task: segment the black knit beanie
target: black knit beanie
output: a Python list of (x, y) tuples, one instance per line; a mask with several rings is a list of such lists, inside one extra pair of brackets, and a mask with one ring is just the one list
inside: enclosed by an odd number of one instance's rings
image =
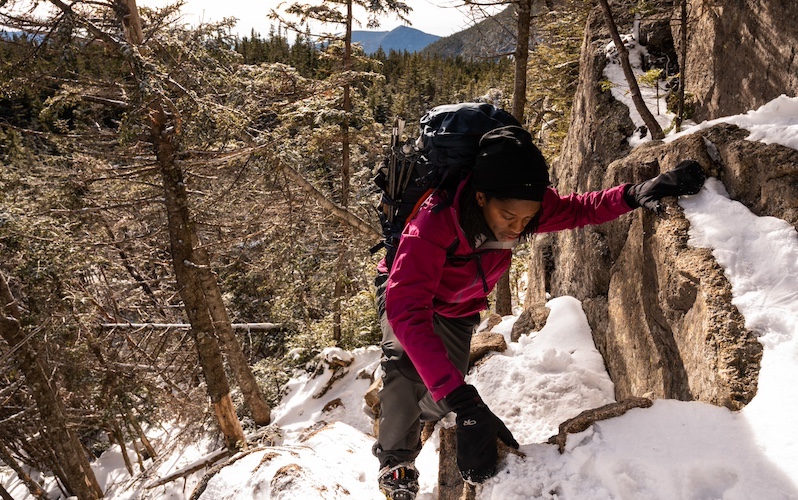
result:
[(483, 135), (480, 141), (480, 147), (474, 167), (471, 181), (474, 189), (499, 198), (541, 201), (546, 190), (550, 183), (546, 162), (538, 148), (533, 144), (531, 136), (526, 130), (518, 126), (506, 126), (491, 131)]

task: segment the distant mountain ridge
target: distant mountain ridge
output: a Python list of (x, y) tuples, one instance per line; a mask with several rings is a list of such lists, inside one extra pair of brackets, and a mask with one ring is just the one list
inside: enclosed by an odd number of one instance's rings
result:
[[(423, 52), (427, 54), (433, 54), (446, 57), (455, 57), (459, 56), (469, 59), (493, 58), (512, 53), (515, 49), (516, 41), (515, 37), (516, 27), (515, 6), (511, 5), (502, 11), (486, 18), (464, 30), (443, 38), (424, 48)], [(535, 0), (533, 4), (533, 9), (538, 10), (542, 2)]]
[(406, 26), (400, 26), (390, 31), (365, 31), (361, 30), (352, 32), (352, 41), (361, 45), (366, 54), (373, 54), (381, 47), (387, 53), (393, 50), (400, 52), (404, 51), (411, 52), (417, 52), (440, 39), (441, 37), (423, 32), (419, 30)]
[[(445, 57), (456, 57), (460, 56), (470, 59), (494, 58), (514, 53), (516, 43), (515, 36), (516, 24), (515, 7), (510, 5), (499, 13), (489, 16), (464, 30), (445, 37), (432, 35), (407, 26), (400, 26), (390, 31), (353, 31), (352, 40), (362, 46), (366, 54), (372, 55), (381, 47), (386, 53), (392, 50), (433, 54)], [(544, 0), (533, 0), (533, 12), (537, 13), (544, 8)]]

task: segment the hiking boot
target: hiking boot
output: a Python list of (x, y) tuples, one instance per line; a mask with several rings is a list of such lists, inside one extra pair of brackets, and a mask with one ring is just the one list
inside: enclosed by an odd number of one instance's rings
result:
[(414, 500), (419, 489), (418, 478), (418, 472), (412, 463), (408, 462), (404, 462), (394, 466), (387, 466), (381, 469), (379, 473), (379, 485), (381, 492), (385, 495), (387, 500)]

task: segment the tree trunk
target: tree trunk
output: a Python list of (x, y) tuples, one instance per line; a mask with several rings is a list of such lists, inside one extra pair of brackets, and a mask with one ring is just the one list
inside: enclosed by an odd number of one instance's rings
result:
[(343, 257), (344, 253), (342, 248), (335, 265), (336, 271), (336, 279), (333, 292), (333, 339), (336, 346), (340, 347), (342, 336), (342, 312), (343, 290), (343, 276), (345, 263)]
[(157, 454), (154, 448), (144, 432), (143, 431), (140, 424), (132, 411), (133, 410), (128, 410), (126, 415), (129, 422), (134, 429), (138, 435), (141, 442), (147, 452), (149, 457), (153, 459), (157, 457)]
[[(182, 172), (174, 163), (175, 131), (166, 132), (166, 116), (160, 103), (153, 113), (153, 142), (162, 172), (165, 192), (174, 265), (181, 296), (185, 304), (194, 335), (202, 341), (196, 345), (207, 357), (203, 369), (214, 406), (220, 404), (220, 398), (229, 397), (229, 390), (221, 359), (217, 360), (219, 347), (214, 335), (220, 339), (229, 363), (256, 424), (267, 425), (270, 419), (270, 408), (266, 403), (232, 329), (215, 275), (209, 268), (209, 258), (203, 250), (196, 251), (198, 240), (194, 226), (190, 219)], [(121, 21), (128, 42), (137, 46), (143, 39), (140, 20), (135, 0), (117, 0), (114, 6)], [(244, 442), (239, 422), (237, 430), (233, 425), (229, 442)], [(225, 381), (216, 385), (207, 379), (221, 377)], [(208, 348), (207, 352), (199, 348), (203, 345)]]
[(6, 489), (1, 485), (0, 486), (0, 497), (4, 500), (14, 500), (14, 499)]
[(513, 116), (521, 123), (523, 123), (525, 113), (527, 84), (527, 71), (529, 55), (529, 42), (531, 22), (532, 0), (518, 0), (517, 7), (517, 36), (515, 54), (514, 83), (512, 111)]
[(604, 13), (605, 23), (611, 35), (619, 54), (622, 68), (626, 79), (630, 89), (630, 93), (635, 107), (649, 130), (653, 139), (658, 140), (665, 138), (661, 127), (645, 104), (636, 79), (633, 72), (630, 64), (628, 51), (621, 39), (614, 21), (610, 7), (607, 0), (599, 0)]
[(115, 440), (120, 448), (120, 452), (122, 456), (124, 463), (131, 477), (134, 475), (133, 467), (128, 454), (126, 446), (122, 429), (115, 417), (112, 421), (112, 432), (113, 440)]
[(231, 325), (218, 283), (217, 275), (210, 268), (209, 255), (202, 249), (196, 249), (194, 253), (198, 259), (199, 270), (204, 296), (213, 322), (214, 330), (220, 340), (224, 353), (244, 398), (245, 402), (251, 413), (256, 424), (261, 425), (268, 425), (270, 421), (270, 409), (257, 382)]
[(501, 316), (506, 316), (512, 314), (512, 295), (510, 283), (510, 274), (508, 268), (500, 278), (496, 285), (495, 308), (495, 313)]
[[(30, 476), (11, 454), (11, 453), (2, 441), (0, 441), (0, 461), (13, 469), (21, 481), (25, 484), (32, 496), (39, 500), (48, 500), (48, 496), (41, 486), (36, 482)], [(3, 499), (8, 498), (13, 499), (9, 494), (8, 497), (3, 496)]]
[(440, 428), (439, 433), (440, 442), (439, 461), (438, 492), (438, 500), (459, 500), (464, 490), (464, 481), (455, 461), (456, 453), (456, 427), (450, 427), (448, 428)]
[(546, 271), (546, 254), (551, 243), (546, 235), (536, 235), (529, 243), (529, 257), (527, 261), (527, 288), (524, 300), (524, 309), (527, 310), (546, 303), (547, 280)]
[(676, 132), (680, 132), (682, 123), (684, 119), (686, 75), (687, 39), (687, 23), (688, 19), (687, 4), (687, 0), (680, 0), (680, 65), (679, 86), (677, 94), (678, 103), (677, 111), (677, 115), (674, 122)]
[[(529, 55), (529, 41), (531, 21), (532, 0), (518, 0), (516, 5), (517, 19), (517, 34), (515, 54), (514, 83), (512, 106), (512, 114), (520, 123), (524, 124), (527, 84), (527, 70)], [(512, 314), (512, 295), (510, 283), (510, 273), (509, 268), (501, 277), (496, 286), (496, 294), (495, 313), (504, 316)]]
[(36, 402), (42, 425), (41, 432), (52, 448), (53, 454), (52, 461), (53, 469), (69, 493), (82, 499), (91, 500), (102, 498), (103, 493), (89, 464), (88, 459), (74, 430), (68, 426), (62, 401), (58, 398), (58, 388), (52, 384), (49, 375), (52, 371), (38, 355), (22, 333), (20, 312), (16, 302), (11, 293), (4, 276), (0, 273), (0, 335), (12, 348), (16, 348), (15, 358), (18, 366), (24, 375), (28, 386)]
[[(342, 155), (341, 178), (341, 205), (345, 210), (348, 206), (348, 202), (350, 186), (350, 143), (349, 116), (351, 112), (351, 105), (350, 86), (346, 83), (343, 87), (343, 105), (344, 117), (341, 126)], [(342, 244), (336, 267), (336, 281), (334, 289), (334, 308), (333, 337), (336, 345), (340, 345), (342, 335), (341, 326), (342, 313), (341, 308), (344, 292), (344, 282), (346, 273), (345, 246), (345, 240)], [(346, 30), (344, 44), (343, 71), (348, 72), (351, 68), (352, 23), (353, 19), (352, 0), (346, 0)]]
[(117, 0), (114, 6), (117, 11), (117, 16), (122, 22), (123, 29), (127, 42), (134, 45), (140, 45), (143, 41), (143, 35), (140, 18), (135, 0)]
[[(351, 87), (347, 84), (343, 86), (343, 104), (344, 118), (341, 126), (342, 142), (341, 193), (341, 206), (347, 209), (350, 189), (350, 142), (349, 117), (352, 110), (351, 101)], [(343, 69), (345, 73), (351, 71), (351, 57), (352, 29), (353, 16), (352, 5), (352, 0), (347, 0), (346, 31), (344, 52)]]
[(164, 192), (171, 252), (178, 291), (184, 304), (198, 352), (198, 356), (209, 395), (228, 449), (234, 450), (246, 446), (245, 437), (231, 400), (229, 384), (225, 372), (220, 348), (216, 338), (213, 323), (203, 291), (198, 267), (194, 261), (194, 248), (197, 243), (197, 236), (189, 213), (186, 188), (182, 171), (175, 163), (175, 136), (174, 127), (167, 127), (168, 118), (161, 102), (155, 102), (151, 113), (152, 127), (151, 133), (158, 164), (161, 170)]
[[(135, 440), (132, 441), (132, 445), (137, 459), (137, 463), (139, 466), (139, 471), (143, 473), (146, 470), (143, 461), (142, 457), (141, 452), (138, 445)], [(128, 427), (128, 431), (132, 431), (129, 425)]]
[(320, 204), (323, 209), (328, 210), (330, 214), (340, 219), (354, 228), (365, 238), (369, 241), (375, 243), (382, 239), (382, 234), (369, 224), (350, 212), (344, 207), (335, 203), (329, 199), (309, 182), (296, 170), (290, 166), (281, 162), (277, 163), (278, 168), (304, 191)]

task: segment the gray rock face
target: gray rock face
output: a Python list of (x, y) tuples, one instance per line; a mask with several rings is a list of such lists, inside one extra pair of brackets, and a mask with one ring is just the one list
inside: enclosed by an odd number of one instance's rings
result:
[[(699, 400), (736, 409), (745, 405), (755, 394), (762, 348), (754, 333), (745, 329), (743, 317), (732, 303), (731, 287), (709, 250), (688, 247), (688, 224), (676, 202), (668, 204), (668, 217), (661, 219), (646, 211), (638, 210), (628, 216), (632, 224), (611, 235), (609, 239), (625, 240), (611, 268), (605, 304), (600, 296), (593, 307), (597, 319), (596, 340), (605, 358), (619, 398), (643, 394), (685, 400)], [(610, 165), (607, 176), (611, 179), (634, 176), (633, 171), (640, 165), (658, 165), (660, 170), (667, 170), (686, 157), (695, 158), (718, 176), (723, 170), (708, 157), (703, 136), (693, 135), (671, 144), (663, 144), (637, 150), (629, 156)], [(736, 131), (724, 135), (711, 130), (717, 141), (727, 147), (738, 141)], [(597, 306), (606, 304), (606, 314)], [(767, 154), (765, 147), (757, 154)]]
[(714, 164), (717, 172), (717, 176), (722, 180), (731, 197), (746, 205), (751, 211), (761, 216), (766, 215), (781, 218), (798, 228), (798, 151), (775, 144), (769, 145), (744, 139), (749, 133), (732, 125), (723, 124), (712, 128), (702, 134), (705, 140), (711, 143), (717, 151), (720, 161)]
[(733, 2), (717, 2), (710, 0), (689, 0), (689, 8), (691, 13), (686, 66), (687, 91), (692, 93), (699, 99), (695, 118), (700, 121), (716, 117), (737, 114), (756, 108), (782, 94), (794, 96), (798, 94), (798, 2), (770, 0), (741, 0)]
[[(552, 296), (573, 295), (582, 301), (598, 347), (616, 386), (617, 400), (638, 396), (702, 401), (738, 410), (755, 395), (762, 349), (753, 332), (746, 330), (743, 317), (731, 303), (731, 286), (709, 251), (687, 246), (689, 224), (676, 202), (669, 202), (667, 218), (661, 219), (641, 209), (608, 224), (541, 237), (534, 242), (535, 250), (549, 256), (547, 263), (535, 263), (530, 281), (547, 283)], [(798, 225), (798, 150), (744, 140), (748, 133), (730, 125), (720, 125), (669, 143), (650, 143), (631, 151), (624, 139), (634, 131), (626, 107), (599, 89), (604, 62), (600, 49), (609, 38), (597, 16), (591, 16), (583, 45), (580, 82), (574, 104), (571, 127), (561, 155), (552, 168), (555, 187), (563, 194), (601, 189), (625, 182), (638, 182), (673, 168), (683, 158), (694, 158), (726, 185), (731, 197), (747, 205), (755, 214), (776, 216)], [(709, 118), (729, 108), (717, 94), (723, 71), (718, 66), (738, 66), (734, 50), (721, 57), (707, 52), (705, 71), (715, 68), (714, 78), (689, 81), (688, 91), (707, 98), (706, 112)], [(738, 94), (735, 114), (762, 105), (764, 95), (750, 87), (751, 95)], [(744, 52), (740, 67), (772, 67), (772, 54), (756, 56), (757, 51)], [(774, 32), (760, 27), (758, 44), (766, 47), (781, 41)], [(768, 80), (773, 89), (796, 76), (773, 75)], [(712, 40), (715, 47), (739, 42)], [(775, 7), (762, 6), (757, 8), (773, 15)], [(789, 8), (784, 2), (763, 2)], [(697, 64), (692, 71), (699, 75)]]

